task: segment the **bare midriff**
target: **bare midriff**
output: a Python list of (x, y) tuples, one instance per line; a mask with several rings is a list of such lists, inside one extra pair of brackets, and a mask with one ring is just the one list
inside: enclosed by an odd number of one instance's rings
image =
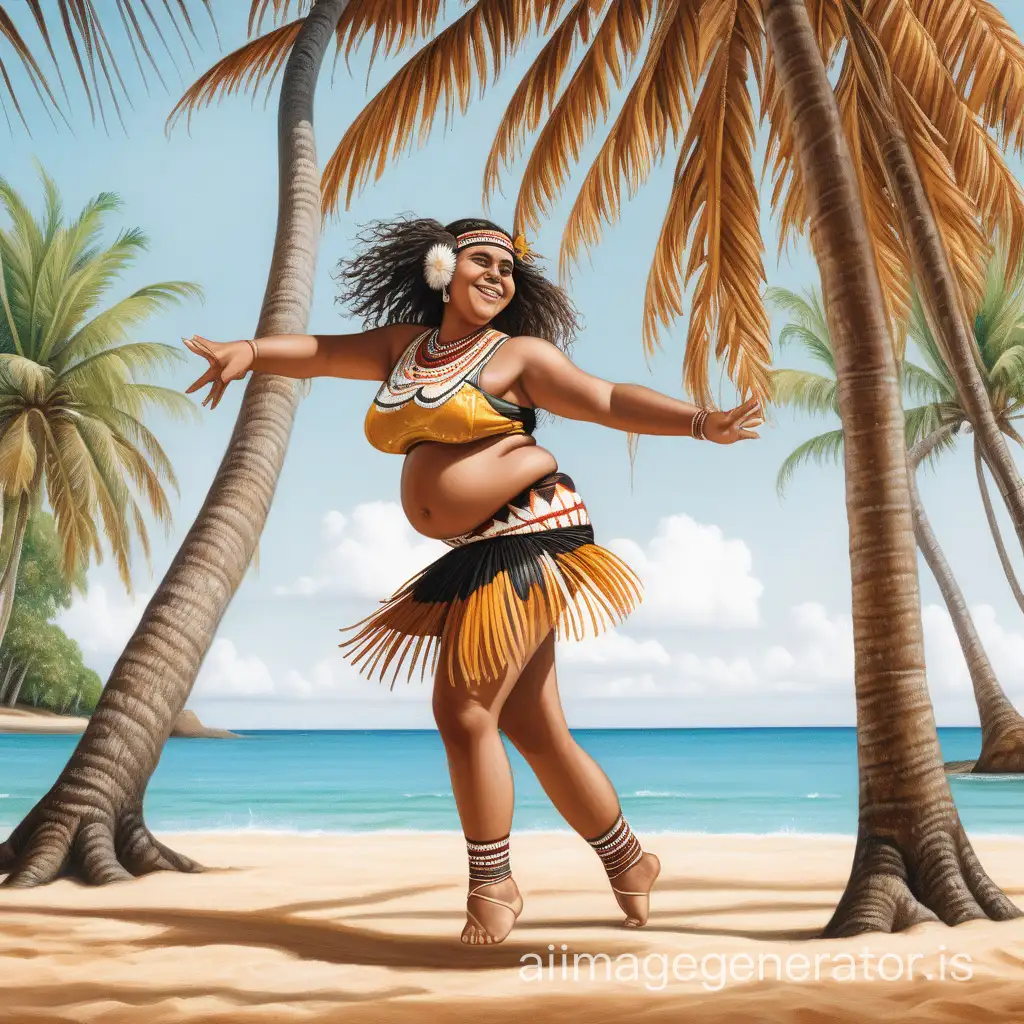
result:
[(422, 535), (437, 539), (451, 538), (471, 531), (534, 482), (557, 469), (555, 457), (527, 434), (515, 434), (462, 444), (424, 442), (417, 445), (405, 456), (401, 482), (402, 505), (409, 522)]

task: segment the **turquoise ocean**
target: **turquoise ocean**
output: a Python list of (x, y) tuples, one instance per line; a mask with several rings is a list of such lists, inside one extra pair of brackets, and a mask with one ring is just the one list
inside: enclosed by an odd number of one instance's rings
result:
[[(149, 827), (162, 832), (233, 832), (310, 833), (459, 831), (441, 739), (432, 731), (251, 731), (234, 740), (169, 740), (146, 794), (145, 810)], [(613, 780), (628, 818), (636, 831), (753, 834), (855, 834), (857, 815), (856, 735), (854, 729), (767, 729), (578, 730), (573, 734)], [(0, 840), (53, 784), (78, 740), (75, 736), (0, 735)], [(971, 834), (1024, 835), (1024, 775), (1004, 777), (953, 777), (952, 790), (964, 824)], [(525, 763), (509, 745), (516, 789), (515, 830), (568, 830)], [(943, 754), (946, 760), (970, 759), (979, 750), (979, 729), (940, 729)]]

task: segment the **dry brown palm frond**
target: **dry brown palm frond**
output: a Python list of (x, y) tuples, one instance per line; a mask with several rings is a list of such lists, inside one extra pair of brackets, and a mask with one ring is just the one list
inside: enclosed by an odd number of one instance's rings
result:
[(351, 125), (325, 167), (321, 185), (325, 215), (337, 211), (341, 188), (345, 187), (346, 209), (355, 193), (370, 181), (380, 179), (389, 162), (411, 147), (415, 135), (422, 144), (429, 135), (439, 111), (443, 110), (447, 127), (457, 109), (466, 111), (475, 82), (482, 92), (492, 74), (496, 77), (504, 60), (522, 43), (544, 6), (537, 0), (531, 5), (521, 0), (478, 0), (474, 6), (418, 51), (367, 105)]
[(257, 87), (269, 74), (268, 91), (276, 75), (284, 65), (303, 25), (303, 18), (281, 26), (246, 44), (220, 60), (209, 69), (186, 91), (168, 116), (165, 127), (167, 132), (171, 131), (182, 115), (186, 115), (186, 126), (190, 126), (192, 114), (202, 107), (234, 93)]
[[(262, 34), (262, 23), (269, 11), (271, 18), (271, 23), (276, 27), (281, 27), (281, 23), (288, 17), (293, 0), (251, 0), (248, 19), (247, 32), (250, 38)], [(296, 7), (295, 20), (299, 20), (307, 14), (312, 0), (296, 0)]]
[[(771, 54), (766, 57), (765, 80), (762, 95), (761, 119), (769, 122), (769, 132), (764, 174), (774, 181), (771, 205), (772, 211), (779, 211), (779, 256), (784, 251), (789, 240), (803, 233), (807, 223), (801, 171), (794, 147), (790, 127), (790, 120)], [(807, 0), (808, 15), (815, 29), (817, 43), (826, 67), (830, 66), (844, 40), (845, 26), (838, 0)]]
[[(2, 6), (0, 6), (0, 37), (6, 39), (21, 62), (37, 95), (44, 91), (54, 108), (59, 110), (59, 106), (42, 70), (39, 66), (29, 47)], [(0, 77), (7, 92), (22, 123), (27, 129), (28, 125), (7, 69), (2, 59), (0, 59)], [(35, 15), (51, 57), (55, 59), (51, 42), (37, 0), (29, 0), (31, 10)], [(4, 106), (0, 99), (0, 107)]]
[[(150, 40), (159, 40), (173, 62), (174, 56), (155, 12), (152, 0), (119, 0), (103, 3), (92, 0), (60, 0), (59, 4), (45, 4), (40, 0), (25, 0), (24, 4), (33, 18), (63, 86), (60, 64), (51, 41), (50, 22), (59, 15), (61, 27), (94, 122), (97, 112), (106, 128), (104, 96), (109, 98), (119, 119), (121, 115), (120, 97), (130, 97), (130, 90), (123, 78), (108, 32), (116, 17), (123, 28), (143, 81), (146, 82), (146, 71), (137, 51), (140, 46), (159, 77), (159, 71), (149, 46)], [(22, 62), (36, 91), (63, 115), (25, 40), (18, 33), (4, 8), (0, 4), (0, 40), (6, 40)], [(165, 22), (173, 29), (186, 53), (191, 58), (186, 32), (196, 39), (192, 15), (201, 6), (214, 22), (209, 0), (164, 0)], [(20, 115), (21, 110), (5, 68), (0, 61), (0, 76)]]
[(379, 55), (387, 56), (403, 48), (414, 40), (426, 36), (435, 30), (444, 10), (444, 0), (350, 0), (336, 27), (335, 34), (337, 47), (334, 62), (334, 68), (343, 52), (347, 63), (355, 48), (372, 32), (374, 37), (367, 65), (368, 77)]
[[(1019, 260), (1024, 249), (1024, 192), (1006, 165), (999, 147), (979, 119), (962, 100), (933, 40), (906, 0), (871, 0), (865, 7), (864, 19), (877, 37), (888, 61), (894, 78), (904, 85), (916, 104), (938, 133), (943, 153), (951, 166), (956, 183), (980, 214), (983, 230), (977, 237), (994, 237), (997, 233), (1007, 237), (1012, 261)], [(963, 297), (974, 296), (978, 280), (983, 282), (983, 270), (971, 268), (961, 281), (968, 288)], [(973, 243), (969, 233), (961, 237), (960, 250), (969, 251)], [(942, 226), (945, 235), (960, 230), (951, 222)], [(977, 254), (983, 261), (987, 246)], [(930, 193), (935, 204), (943, 201)], [(953, 206), (946, 205), (947, 212), (953, 213)], [(941, 182), (941, 176), (930, 180)]]
[[(564, 19), (550, 36), (517, 88), (501, 121), (486, 163), (484, 175), (484, 206), (495, 190), (500, 190), (500, 173), (502, 165), (508, 165), (520, 154), (526, 135), (536, 130), (544, 114), (552, 109), (566, 69), (579, 41), (586, 43), (590, 37), (594, 20), (607, 0), (575, 0)], [(563, 7), (566, 0), (554, 0), (552, 7), (553, 14)]]
[[(709, 0), (702, 12), (702, 31), (707, 24), (725, 24), (696, 103), (684, 143), (675, 184), (648, 281), (644, 320), (644, 346), (650, 352), (658, 331), (682, 314), (682, 288), (697, 275), (684, 361), (684, 384), (695, 403), (713, 405), (709, 379), (712, 336), (717, 332), (715, 354), (742, 395), (752, 395), (767, 403), (770, 397), (770, 329), (761, 291), (764, 280), (758, 197), (752, 164), (755, 144), (755, 123), (748, 79), (749, 69), (761, 67), (764, 43), (759, 0)], [(684, 276), (680, 272), (690, 230), (694, 235)]]
[(699, 43), (699, 12), (702, 0), (672, 0), (661, 8), (643, 66), (583, 183), (569, 215), (562, 239), (560, 258), (560, 275), (567, 277), (572, 263), (577, 260), (581, 247), (589, 249), (599, 242), (602, 223), (613, 223), (620, 215), (622, 181), (632, 197), (646, 181), (655, 163), (662, 159), (667, 149), (669, 132), (675, 146), (684, 132), (686, 111), (692, 106), (693, 90), (701, 72), (703, 57)]
[(989, 0), (913, 0), (912, 5), (915, 14), (936, 44), (941, 61), (952, 73), (957, 90), (965, 99), (970, 110), (980, 115), (988, 127), (996, 128), (1004, 139), (1019, 153), (1024, 152), (1024, 46), (1003, 15)]
[(611, 0), (606, 13), (587, 51), (580, 62), (537, 139), (524, 172), (517, 200), (514, 221), (517, 229), (539, 230), (541, 218), (561, 192), (574, 164), (578, 162), (583, 147), (596, 128), (599, 118), (607, 117), (611, 103), (611, 82), (621, 89), (626, 71), (639, 54), (654, 8), (654, 0)]

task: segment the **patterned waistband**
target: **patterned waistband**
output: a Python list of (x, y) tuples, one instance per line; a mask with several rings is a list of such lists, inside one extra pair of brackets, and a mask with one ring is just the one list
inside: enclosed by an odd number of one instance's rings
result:
[(511, 500), (489, 519), (470, 532), (444, 541), (449, 546), (455, 548), (479, 541), (505, 536), (530, 534), (570, 527), (591, 525), (586, 507), (571, 478), (563, 473), (555, 472), (539, 480)]

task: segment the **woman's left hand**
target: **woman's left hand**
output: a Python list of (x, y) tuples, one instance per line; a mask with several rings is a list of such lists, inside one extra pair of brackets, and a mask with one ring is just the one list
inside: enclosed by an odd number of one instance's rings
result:
[(717, 411), (709, 413), (703, 425), (703, 432), (706, 439), (718, 444), (731, 444), (743, 439), (756, 439), (760, 436), (753, 428), (759, 426), (764, 422), (758, 399), (750, 399), (744, 404), (729, 411)]

